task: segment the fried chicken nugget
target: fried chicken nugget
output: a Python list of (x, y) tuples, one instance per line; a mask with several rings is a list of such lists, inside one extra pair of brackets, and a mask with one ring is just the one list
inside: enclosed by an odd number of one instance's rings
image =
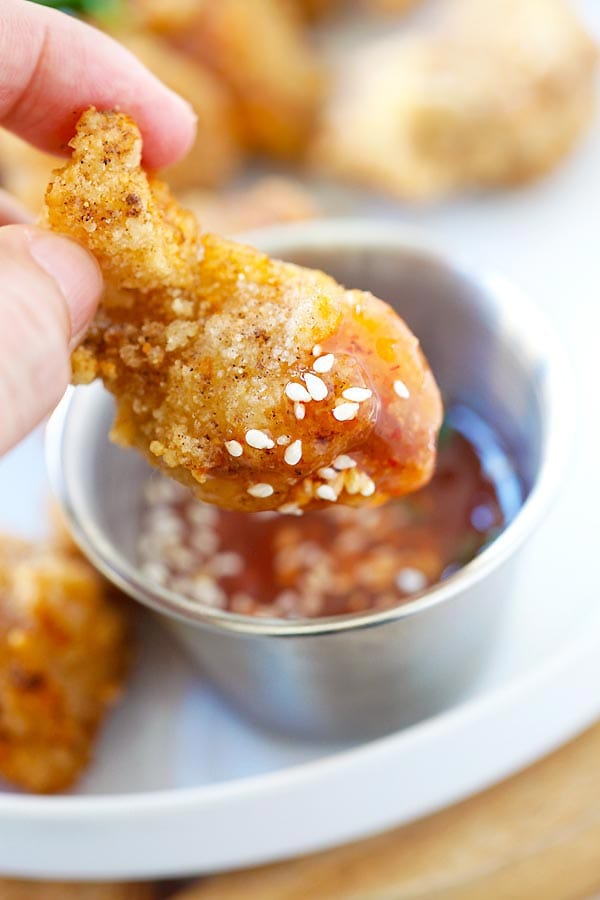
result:
[(109, 595), (109, 590), (99, 575), (82, 559), (48, 546), (36, 546), (12, 537), (0, 536), (0, 776), (27, 790), (44, 793), (59, 791), (71, 786), (87, 765), (91, 757), (95, 735), (106, 712), (119, 696), (127, 672), (129, 659), (129, 632), (124, 611)]
[(323, 73), (293, 7), (279, 0), (199, 0), (195, 16), (178, 30), (171, 29), (170, 35), (177, 45), (214, 71), (230, 89), (236, 103), (241, 131), (248, 149), (280, 157), (295, 157), (303, 151), (314, 126), (323, 91)]
[(436, 434), (442, 417), (438, 389), (414, 335), (388, 306), (365, 292), (347, 291), (323, 273), (272, 260), (259, 251), (201, 232), (193, 216), (179, 207), (163, 184), (148, 177), (140, 167), (141, 139), (136, 125), (123, 114), (86, 111), (72, 140), (73, 160), (55, 175), (46, 195), (48, 225), (79, 240), (96, 255), (107, 283), (103, 304), (82, 346), (73, 355), (74, 381), (86, 384), (99, 376), (118, 400), (113, 438), (124, 446), (134, 446), (203, 499), (229, 509), (295, 511), (336, 501), (354, 504), (412, 491), (428, 480), (434, 467)]
[(565, 0), (461, 0), (452, 5), (453, 12), (445, 30), (421, 37), (394, 36), (365, 49), (347, 70), (341, 72), (312, 154), (318, 168), (383, 190), (407, 200), (431, 200), (469, 187), (510, 185), (529, 181), (552, 169), (567, 154), (590, 121), (594, 104), (596, 49)]

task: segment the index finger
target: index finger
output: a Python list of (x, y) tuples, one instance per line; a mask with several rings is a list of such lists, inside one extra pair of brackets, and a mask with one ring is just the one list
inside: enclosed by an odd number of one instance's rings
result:
[(64, 13), (19, 0), (1, 0), (0, 12), (0, 124), (41, 149), (53, 153), (65, 154), (81, 112), (92, 105), (102, 110), (119, 108), (136, 120), (144, 138), (144, 161), (150, 169), (159, 169), (172, 163), (185, 154), (192, 144), (195, 133), (195, 115), (189, 105), (155, 78), (130, 52), (106, 35)]

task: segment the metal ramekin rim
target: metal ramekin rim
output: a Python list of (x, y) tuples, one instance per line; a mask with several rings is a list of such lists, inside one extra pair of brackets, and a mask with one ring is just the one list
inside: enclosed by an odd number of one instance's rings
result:
[(544, 350), (548, 365), (544, 411), (545, 437), (539, 470), (529, 495), (514, 519), (489, 547), (455, 574), (420, 593), (413, 600), (385, 610), (311, 619), (288, 621), (246, 616), (209, 608), (150, 582), (101, 537), (94, 541), (79, 519), (71, 503), (62, 460), (62, 444), (74, 389), (70, 388), (53, 415), (47, 429), (46, 452), (51, 485), (62, 505), (74, 538), (96, 567), (121, 590), (157, 612), (196, 627), (254, 636), (299, 637), (321, 635), (374, 627), (413, 616), (449, 600), (503, 564), (519, 549), (541, 520), (557, 492), (568, 460), (574, 426), (573, 397), (571, 368), (557, 335), (531, 300), (512, 284), (499, 277), (483, 274), (450, 258), (447, 251), (420, 231), (394, 222), (354, 219), (326, 219), (269, 228), (246, 234), (242, 237), (273, 255), (285, 254), (286, 250), (322, 247), (411, 249), (422, 253), (458, 276), (463, 276), (481, 285), (502, 311), (511, 328)]

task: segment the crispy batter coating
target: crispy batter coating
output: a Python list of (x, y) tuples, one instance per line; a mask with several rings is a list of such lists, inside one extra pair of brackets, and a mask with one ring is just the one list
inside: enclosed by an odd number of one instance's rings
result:
[(66, 789), (75, 781), (89, 762), (96, 733), (106, 712), (119, 696), (128, 667), (129, 655), (129, 637), (126, 616), (99, 575), (82, 559), (50, 546), (35, 546), (15, 538), (0, 535), (0, 776), (29, 791), (46, 793)]
[(299, 17), (291, 4), (276, 0), (199, 0), (193, 17), (170, 29), (170, 38), (181, 48), (212, 69), (230, 89), (236, 103), (241, 131), (249, 149), (281, 157), (294, 157), (303, 151), (314, 125), (323, 90), (323, 72), (310, 46)]
[(228, 235), (277, 223), (300, 221), (317, 217), (319, 212), (316, 200), (308, 190), (299, 183), (289, 178), (274, 176), (264, 176), (246, 188), (233, 190), (223, 193), (195, 190), (189, 191), (181, 196), (181, 200), (195, 215), (204, 230)]
[[(52, 229), (76, 237), (96, 255), (107, 282), (102, 307), (82, 346), (73, 355), (74, 380), (82, 384), (100, 377), (118, 400), (113, 436), (120, 444), (138, 447), (151, 461), (194, 490), (198, 497), (228, 509), (254, 510), (325, 505), (336, 500), (355, 504), (417, 489), (431, 476), (435, 459), (435, 440), (441, 417), (440, 396), (417, 340), (390, 307), (368, 293), (345, 290), (324, 273), (273, 260), (256, 250), (201, 232), (193, 216), (178, 206), (163, 183), (150, 179), (140, 167), (141, 139), (136, 125), (123, 114), (88, 111), (82, 116), (73, 142), (73, 159), (55, 177), (47, 192), (47, 222)], [(352, 452), (355, 464), (331, 480), (326, 468), (340, 455)]]
[(340, 76), (312, 154), (316, 164), (324, 170), (388, 191), (405, 200), (428, 200), (474, 186), (495, 186), (525, 182), (547, 172), (565, 156), (590, 121), (594, 98), (596, 48), (564, 0), (458, 0), (445, 30), (421, 37), (395, 36), (365, 49)]

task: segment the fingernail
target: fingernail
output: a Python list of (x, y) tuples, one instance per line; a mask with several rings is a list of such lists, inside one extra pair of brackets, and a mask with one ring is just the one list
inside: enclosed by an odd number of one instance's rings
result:
[(30, 252), (36, 263), (57, 283), (66, 303), (69, 312), (71, 324), (71, 345), (75, 346), (84, 334), (95, 311), (102, 289), (102, 278), (98, 265), (92, 255), (82, 247), (68, 238), (48, 232), (32, 230), (30, 234)]

